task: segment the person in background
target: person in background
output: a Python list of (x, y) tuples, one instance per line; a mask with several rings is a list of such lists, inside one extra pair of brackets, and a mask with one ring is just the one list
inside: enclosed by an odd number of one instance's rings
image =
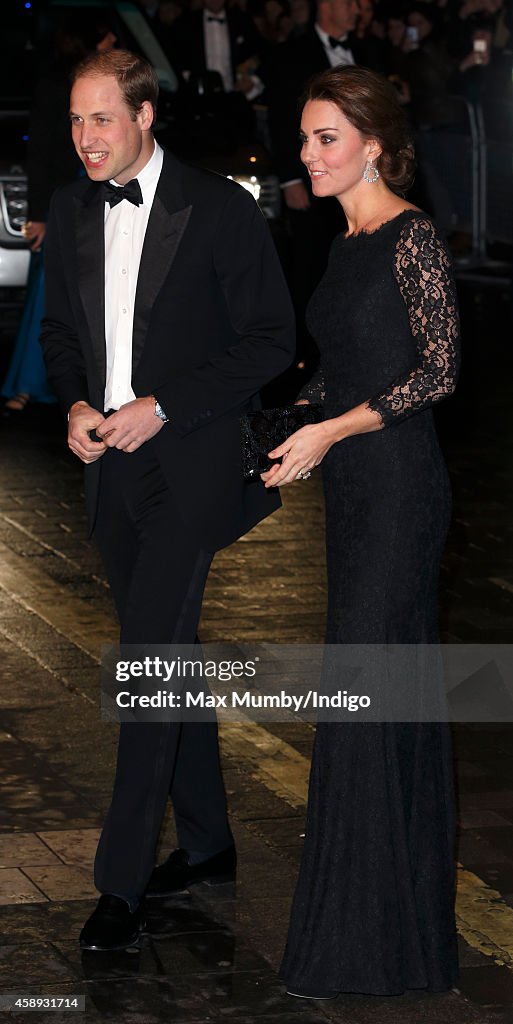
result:
[(38, 83), (29, 119), (28, 168), (28, 218), (23, 233), (32, 250), (26, 299), (10, 363), (0, 393), (4, 400), (3, 417), (24, 411), (29, 402), (54, 403), (56, 398), (48, 383), (39, 341), (40, 327), (44, 304), (43, 245), (50, 199), (55, 189), (79, 176), (81, 165), (71, 141), (69, 127), (69, 76), (75, 64), (91, 51), (106, 52), (116, 44), (116, 37), (110, 26), (97, 11), (91, 15), (70, 13), (64, 15), (59, 22), (55, 34), (54, 55), (51, 66)]
[(473, 31), (484, 22), (494, 22), (494, 37), (496, 33), (499, 38), (494, 39), (494, 46), (501, 48), (506, 44), (508, 37), (508, 14), (504, 0), (463, 0), (456, 9), (452, 11), (448, 29), (448, 44), (450, 53), (461, 60), (471, 50)]
[(406, 74), (407, 56), (404, 51), (407, 27), (406, 16), (402, 7), (389, 7), (386, 12), (384, 23), (384, 73), (396, 89), (400, 103), (405, 107), (410, 101), (410, 91), (406, 81)]
[(263, 92), (263, 85), (256, 73), (240, 70), (258, 64), (262, 41), (250, 17), (236, 6), (232, 7), (225, 6), (225, 0), (205, 0), (202, 9), (186, 13), (175, 22), (173, 29), (174, 47), (172, 55), (175, 66), (187, 81), (192, 76), (200, 76), (208, 72), (216, 72), (220, 77), (225, 93), (240, 92), (250, 102)]
[(501, 142), (511, 134), (511, 79), (513, 55), (509, 48), (499, 48), (493, 45), (496, 37), (494, 19), (483, 18), (475, 23), (472, 34), (470, 51), (458, 62), (458, 71), (454, 81), (454, 89), (465, 96), (472, 105), (480, 104), (484, 115), (487, 137)]
[(299, 99), (309, 78), (314, 74), (332, 67), (365, 62), (362, 43), (355, 35), (359, 11), (357, 0), (318, 0), (314, 24), (296, 38), (292, 38), (273, 52), (268, 82), (269, 109), (268, 120), (272, 154), (281, 185), (284, 207), (292, 244), (289, 274), (289, 283), (295, 305), (298, 327), (298, 365), (305, 363), (305, 370), (311, 369), (315, 354), (305, 323), (304, 311), (309, 298), (324, 271), (331, 242), (335, 234), (344, 228), (344, 216), (340, 205), (333, 199), (320, 203), (312, 196), (307, 175), (299, 155)]
[(410, 7), (407, 16), (407, 29), (402, 48), (406, 58), (403, 69), (411, 100), (410, 109), (413, 122), (416, 126), (429, 128), (456, 123), (461, 116), (461, 103), (452, 96), (452, 78), (455, 68), (454, 60), (449, 55), (445, 40), (441, 38), (439, 30), (440, 16), (438, 8), (432, 4), (418, 3)]
[(313, 16), (312, 8), (309, 0), (290, 0), (291, 31), (290, 35), (292, 38), (303, 35), (311, 27)]
[(385, 47), (380, 31), (380, 23), (376, 17), (377, 10), (374, 0), (359, 0), (359, 14), (354, 37), (359, 41), (359, 63), (380, 71), (385, 71), (384, 61)]
[(292, 28), (292, 22), (290, 8), (287, 0), (266, 0), (259, 4), (257, 9), (253, 15), (253, 22), (263, 40), (273, 48), (276, 44), (285, 42), (290, 35)]
[(183, 15), (183, 4), (178, 0), (160, 0), (156, 20), (152, 25), (167, 56), (173, 61), (174, 44), (173, 44), (176, 21)]

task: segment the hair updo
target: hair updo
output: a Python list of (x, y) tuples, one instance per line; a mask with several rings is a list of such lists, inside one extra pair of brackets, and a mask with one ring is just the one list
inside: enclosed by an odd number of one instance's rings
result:
[(302, 108), (310, 99), (333, 103), (365, 139), (374, 139), (380, 144), (382, 151), (375, 163), (383, 179), (390, 189), (398, 194), (404, 194), (412, 185), (416, 166), (414, 149), (409, 125), (394, 88), (383, 75), (358, 66), (343, 66), (322, 72), (311, 79), (302, 98)]

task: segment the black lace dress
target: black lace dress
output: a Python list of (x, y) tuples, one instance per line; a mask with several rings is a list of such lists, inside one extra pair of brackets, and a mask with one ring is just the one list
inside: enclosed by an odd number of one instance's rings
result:
[[(326, 272), (309, 305), (308, 324), (320, 348), (322, 374), (302, 394), (314, 400), (323, 389), (325, 418), (334, 417), (367, 400), (384, 421), (384, 430), (351, 437), (333, 446), (323, 462), (326, 509), (328, 581), (328, 643), (375, 644), (437, 643), (437, 582), (450, 511), (450, 486), (434, 428), (431, 405), (454, 390), (458, 365), (459, 323), (449, 256), (429, 218), (408, 209), (375, 231), (335, 239)], [(454, 905), (454, 814), (450, 739), (447, 725), (428, 723), (350, 723), (318, 724), (311, 772), (306, 837), (281, 974), (290, 991), (316, 995), (345, 992), (391, 995), (413, 989), (444, 991), (455, 983), (457, 964)]]

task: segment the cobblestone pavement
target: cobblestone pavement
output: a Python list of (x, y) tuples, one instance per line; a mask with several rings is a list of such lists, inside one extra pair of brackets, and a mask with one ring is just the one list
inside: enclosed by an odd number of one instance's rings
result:
[[(2, 784), (0, 835), (0, 991), (25, 995), (86, 994), (86, 1022), (105, 1020), (129, 1024), (260, 1021), (264, 1024), (398, 1024), (448, 1022), (455, 1024), (510, 1024), (513, 1019), (513, 730), (512, 726), (458, 726), (455, 731), (459, 800), (459, 882), (457, 906), (462, 968), (459, 990), (439, 996), (412, 995), (389, 1000), (345, 995), (332, 1003), (310, 1005), (287, 997), (276, 977), (302, 841), (312, 726), (295, 722), (222, 726), (223, 762), (240, 861), (237, 888), (196, 886), (191, 895), (169, 900), (151, 914), (150, 932), (135, 951), (112, 955), (80, 954), (76, 934), (96, 901), (90, 873), (96, 841), (110, 793), (117, 730), (100, 719), (98, 658), (101, 644), (117, 636), (114, 614), (97, 554), (86, 539), (79, 464), (65, 451), (63, 426), (55, 409), (34, 409), (0, 427), (0, 765)], [(490, 300), (469, 291), (463, 297), (467, 328), (464, 370), (459, 397), (440, 411), (440, 428), (451, 471), (455, 495), (454, 521), (442, 575), (442, 628), (445, 641), (510, 643), (513, 625), (513, 533), (511, 499), (510, 328), (502, 296), (493, 292)], [(208, 584), (201, 629), (202, 640), (321, 642), (324, 624), (323, 508), (318, 476), (311, 480), (285, 491), (285, 508), (234, 546), (217, 555)], [(69, 1013), (17, 1015), (16, 1020), (69, 1020)], [(170, 820), (161, 839), (164, 854), (174, 843)]]

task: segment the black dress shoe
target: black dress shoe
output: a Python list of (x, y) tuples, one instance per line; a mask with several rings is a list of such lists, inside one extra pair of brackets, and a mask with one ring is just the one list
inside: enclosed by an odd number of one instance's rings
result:
[(109, 951), (122, 950), (134, 945), (138, 940), (143, 924), (141, 907), (132, 913), (126, 901), (114, 895), (105, 894), (100, 897), (97, 907), (84, 926), (80, 935), (80, 945), (83, 949), (95, 951)]
[(155, 868), (151, 876), (145, 895), (150, 898), (164, 897), (185, 891), (193, 884), (205, 882), (211, 885), (217, 885), (234, 881), (236, 874), (236, 853), (234, 845), (197, 864), (189, 865), (189, 855), (187, 851), (182, 849), (175, 850), (161, 866)]

